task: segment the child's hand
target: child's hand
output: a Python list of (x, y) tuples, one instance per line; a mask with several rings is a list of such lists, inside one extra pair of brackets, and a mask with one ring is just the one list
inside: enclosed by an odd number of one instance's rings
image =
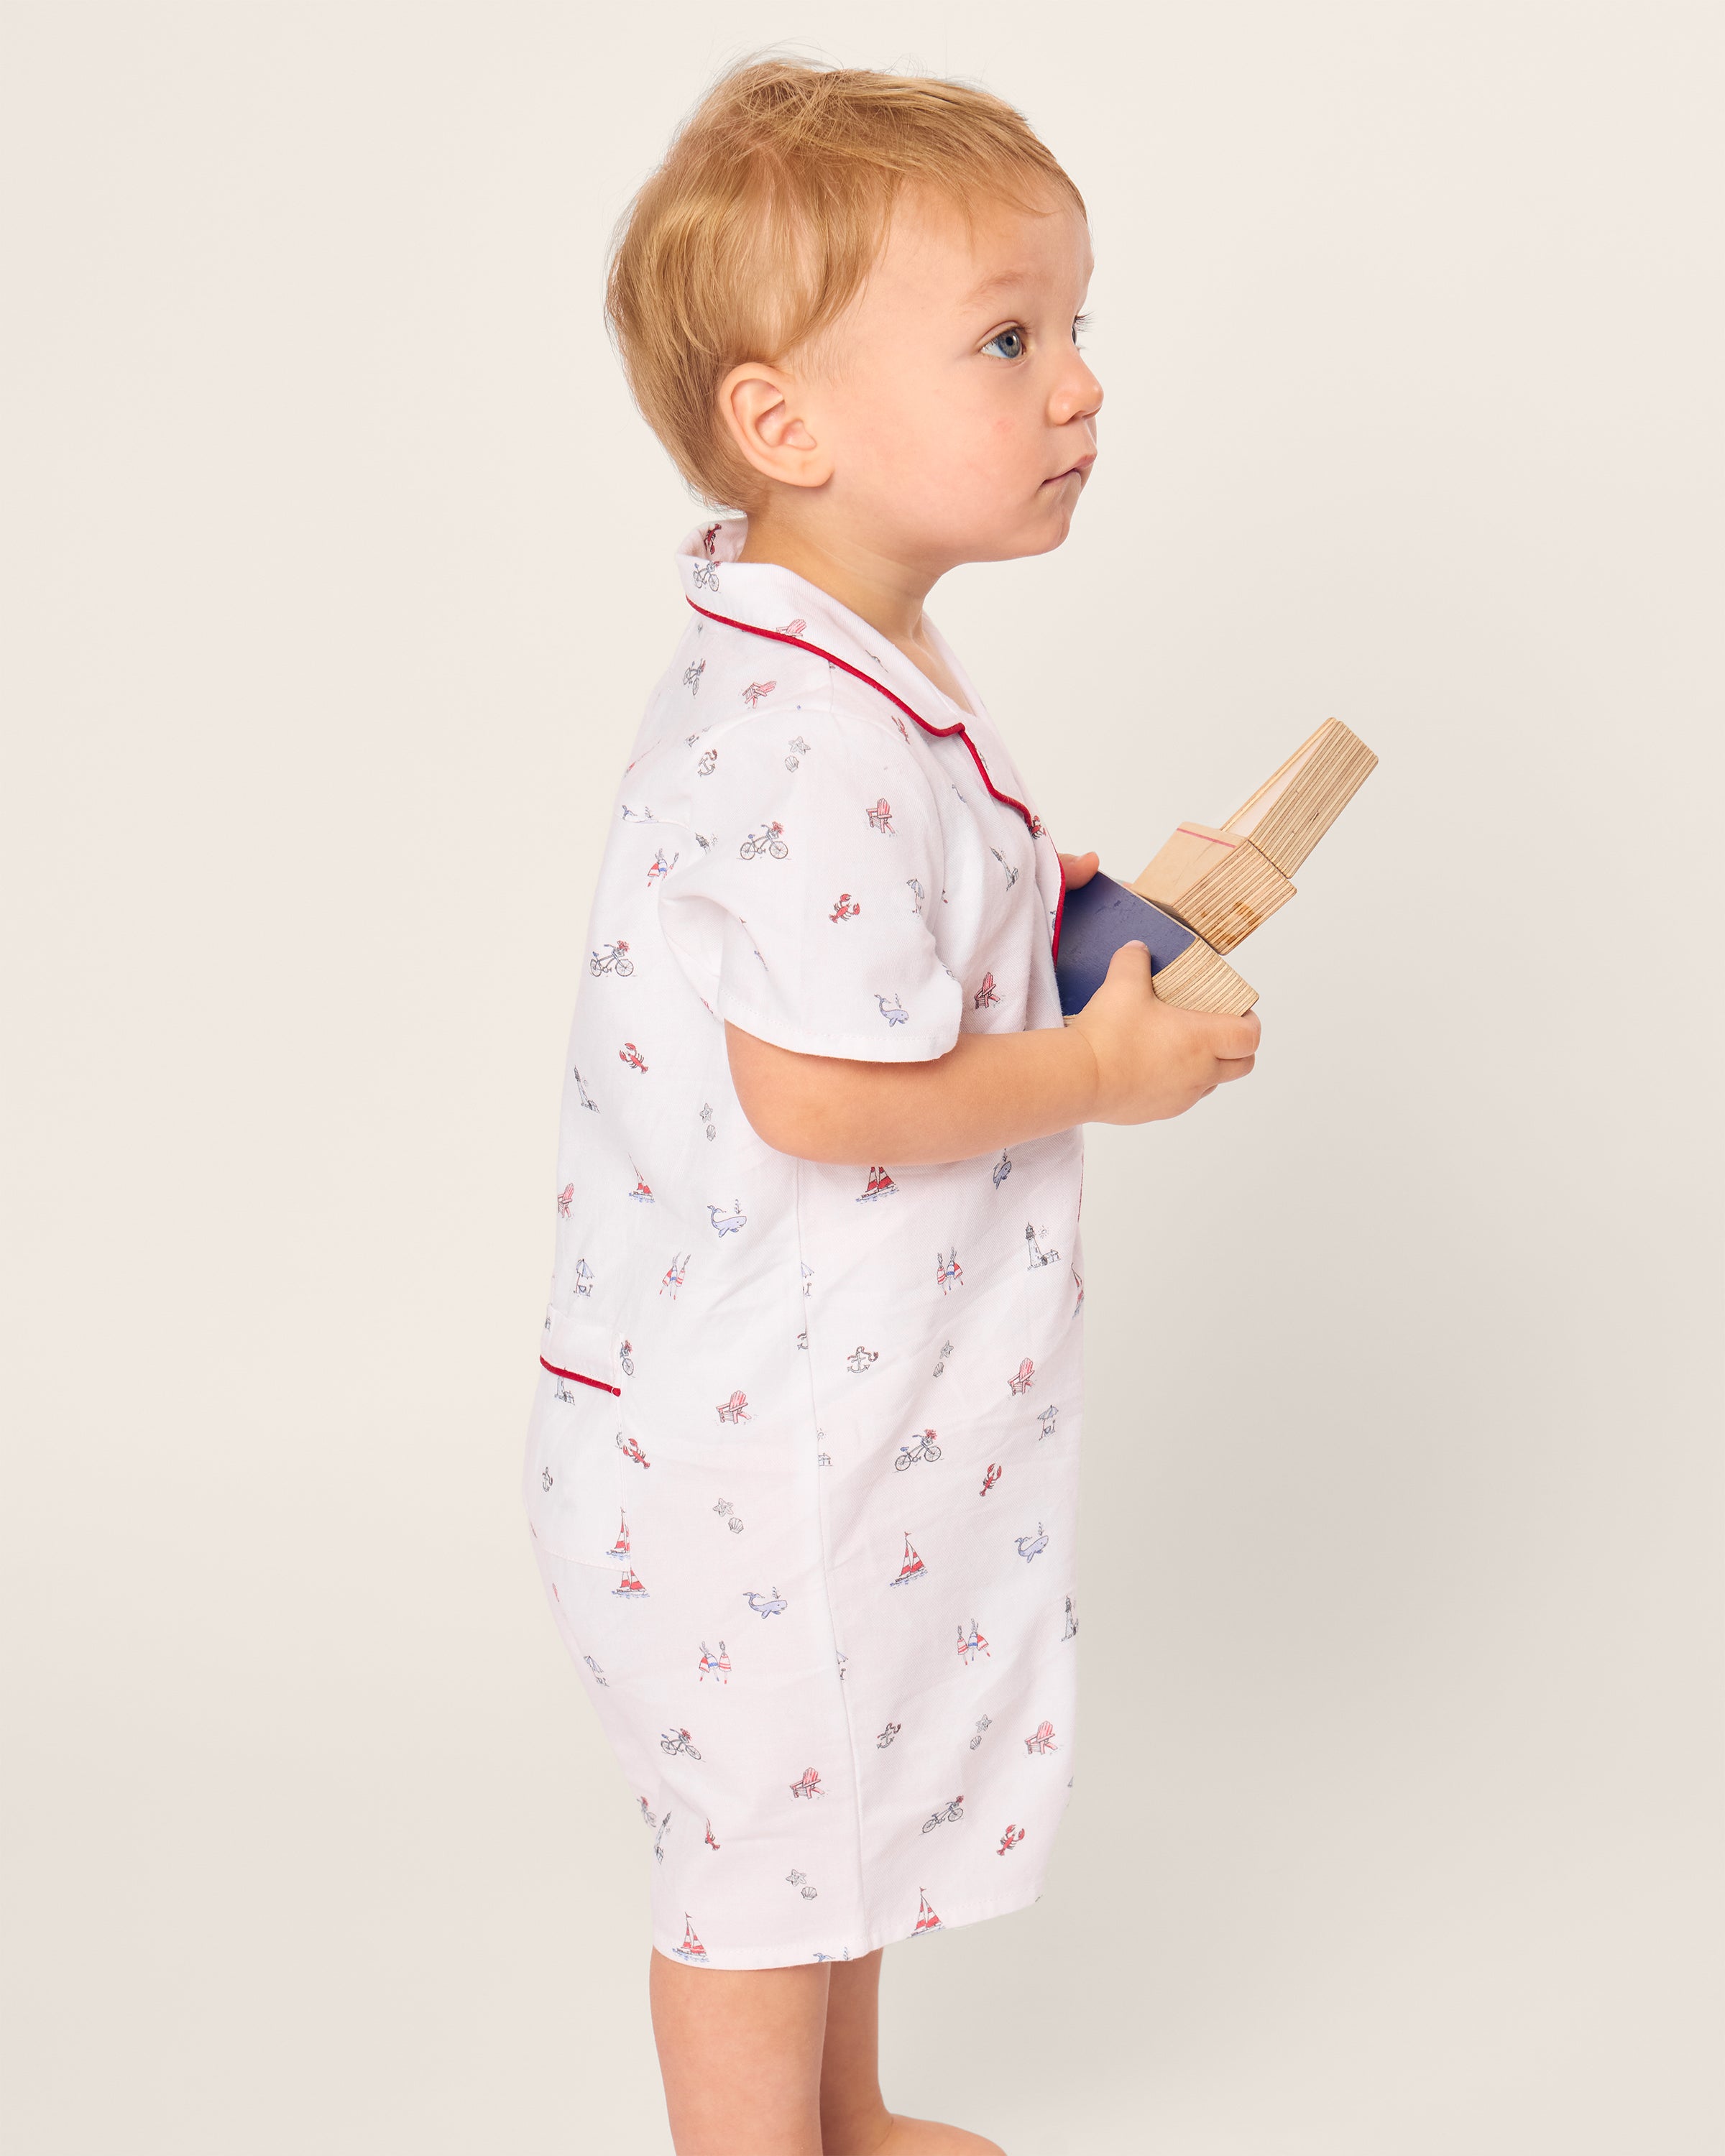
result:
[(1116, 949), (1101, 985), (1071, 1022), (1070, 1029), (1082, 1033), (1096, 1060), (1096, 1090), (1090, 1120), (1131, 1125), (1178, 1116), (1222, 1083), (1244, 1076), (1252, 1070), (1260, 1029), (1255, 1014), (1236, 1016), (1190, 1012), (1160, 1000), (1152, 990), (1149, 952), (1143, 944), (1134, 941)]
[(1087, 883), (1099, 869), (1099, 855), (1093, 850), (1081, 855), (1059, 852), (1067, 888), (1078, 888)]

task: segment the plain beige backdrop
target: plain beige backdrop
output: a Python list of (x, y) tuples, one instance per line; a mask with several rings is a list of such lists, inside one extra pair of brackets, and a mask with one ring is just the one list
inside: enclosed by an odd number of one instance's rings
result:
[(1721, 1757), (1715, 995), (1721, 475), (1717, 10), (1652, 0), (916, 5), (55, 4), (6, 4), (0, 71), (6, 752), (6, 1841), (8, 2156), (523, 2155), (667, 2148), (644, 2008), (646, 1839), (544, 1609), (516, 1495), (552, 1232), (553, 1123), (604, 817), (646, 693), (683, 619), (669, 553), (696, 513), (627, 402), (598, 314), (608, 228), (716, 68), (760, 44), (979, 80), (1027, 110), (1092, 204), (1103, 455), (1063, 552), (954, 576), (932, 608), (989, 699), (1060, 844), (1131, 876), (1180, 816), (1219, 817), (1328, 713), (1370, 742), (1382, 765), (1244, 960), (1263, 998), (1259, 1070), (1174, 1125), (1091, 1133), (1081, 1765), (1048, 1893), (1033, 1912), (891, 1951), (885, 1979), (889, 2100), (988, 2130), (1015, 2156), (1717, 2156)]

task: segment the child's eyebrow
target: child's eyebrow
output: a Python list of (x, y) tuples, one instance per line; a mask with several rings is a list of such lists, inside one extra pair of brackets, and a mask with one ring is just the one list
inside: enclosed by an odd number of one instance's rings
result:
[(1008, 288), (1022, 287), (1033, 282), (1031, 273), (1023, 269), (1015, 268), (996, 273), (983, 280), (968, 296), (966, 304), (974, 304), (997, 290)]

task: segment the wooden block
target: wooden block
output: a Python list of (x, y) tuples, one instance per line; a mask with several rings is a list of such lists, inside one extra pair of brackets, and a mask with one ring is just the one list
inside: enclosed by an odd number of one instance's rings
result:
[(1328, 829), (1378, 759), (1343, 722), (1331, 717), (1221, 827), (1230, 836), (1248, 837), (1273, 865), (1290, 877)]
[(1197, 824), (1183, 824), (1129, 888), (1191, 927), (1215, 952), (1230, 950), (1295, 894), (1295, 886), (1250, 839)]
[(1194, 1011), (1243, 1014), (1258, 1000), (1258, 992), (1201, 938), (1196, 938), (1189, 949), (1152, 977), (1153, 988), (1160, 999)]

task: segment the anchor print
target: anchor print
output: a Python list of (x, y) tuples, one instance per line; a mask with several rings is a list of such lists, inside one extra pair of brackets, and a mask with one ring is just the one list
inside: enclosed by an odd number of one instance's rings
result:
[(993, 1186), (998, 1189), (1012, 1171), (1014, 1164), (1006, 1148), (1003, 1148), (1002, 1158), (993, 1167), (992, 1174)]
[(880, 832), (891, 834), (893, 829), (891, 821), (891, 810), (883, 796), (866, 813), (870, 827)]
[(720, 1419), (736, 1424), (742, 1419), (752, 1419), (748, 1414), (746, 1404), (746, 1395), (740, 1389), (733, 1392), (726, 1403), (718, 1405), (716, 1410)]
[(956, 1257), (956, 1244), (944, 1258), (937, 1253), (937, 1281), (943, 1293), (949, 1293), (953, 1287), (963, 1284), (963, 1269)]
[(957, 1821), (963, 1817), (963, 1794), (949, 1801), (944, 1807), (938, 1807), (923, 1825), (922, 1830), (925, 1835), (943, 1823)]
[(973, 1617), (970, 1633), (968, 1639), (961, 1625), (957, 1629), (957, 1653), (968, 1666), (973, 1663), (978, 1651), (992, 1659), (988, 1640), (979, 1631), (977, 1621)]
[(732, 1210), (725, 1214), (716, 1204), (707, 1204), (711, 1224), (720, 1237), (738, 1232), (746, 1221), (747, 1216), (741, 1209), (740, 1201), (733, 1197)]
[(634, 1070), (644, 1074), (649, 1067), (633, 1041), (626, 1041), (619, 1051), (619, 1059)]
[(712, 1508), (716, 1514), (726, 1519), (729, 1530), (733, 1532), (742, 1532), (744, 1529), (744, 1523), (735, 1513), (732, 1502), (721, 1498)]
[(860, 901), (854, 901), (849, 892), (845, 891), (839, 895), (834, 909), (829, 916), (829, 919), (835, 922), (857, 917), (861, 911)]
[(745, 1592), (743, 1598), (752, 1609), (764, 1620), (775, 1614), (783, 1614), (788, 1606), (787, 1599), (781, 1597), (775, 1587), (768, 1596), (752, 1590)]
[(973, 1008), (979, 1009), (991, 1006), (1000, 1001), (991, 970), (985, 973), (982, 982), (973, 998)]
[(942, 1456), (941, 1449), (935, 1441), (936, 1433), (932, 1427), (918, 1434), (914, 1442), (901, 1445), (894, 1463), (896, 1470), (903, 1471), (919, 1460), (937, 1460)]
[(621, 978), (631, 976), (634, 971), (634, 963), (627, 955), (630, 947), (626, 939), (605, 944), (603, 951), (590, 952), (589, 974), (596, 978), (609, 973)]
[[(1035, 1270), (1057, 1261), (1060, 1255), (1058, 1250), (1051, 1249), (1044, 1253), (1038, 1241), (1036, 1232), (1032, 1224), (1027, 1221), (1025, 1231), (1029, 1270)], [(1046, 1235), (1047, 1231), (1045, 1228), (1041, 1232)]]
[(878, 1749), (887, 1749), (901, 1729), (900, 1722), (890, 1721), (875, 1739)]
[(715, 1675), (721, 1685), (727, 1685), (732, 1666), (725, 1640), (721, 1638), (716, 1657), (702, 1641), (698, 1665), (698, 1681), (703, 1681), (709, 1674)]
[(974, 1750), (979, 1748), (983, 1734), (991, 1725), (991, 1717), (985, 1713), (978, 1721), (975, 1726), (975, 1732), (968, 1742), (968, 1748)]
[(1008, 1824), (996, 1855), (1003, 1856), (1024, 1839), (1024, 1830), (1012, 1824)]
[(846, 1359), (848, 1368), (855, 1373), (863, 1373), (879, 1357), (877, 1352), (860, 1344)]
[(752, 682), (742, 692), (742, 700), (752, 709), (757, 707), (761, 701), (776, 689), (777, 682), (770, 680), (764, 682)]
[(807, 1875), (801, 1871), (794, 1870), (787, 1876), (787, 1882), (799, 1888), (802, 1898), (807, 1900), (817, 1898), (818, 1890), (807, 1881)]
[(808, 1328), (806, 1324), (797, 1332), (796, 1342), (798, 1351), (806, 1351), (809, 1346)]
[(625, 1456), (645, 1469), (650, 1467), (650, 1462), (641, 1451), (638, 1442), (632, 1434), (626, 1438), (623, 1432), (618, 1432), (614, 1442)]
[(876, 992), (875, 997), (881, 1015), (890, 1025), (907, 1023), (908, 1014), (896, 990), (890, 999)]
[(740, 844), (739, 856), (743, 860), (768, 856), (781, 860), (788, 857), (788, 850), (782, 824), (775, 819), (768, 822), (759, 833), (749, 833)]
[(871, 1165), (869, 1169), (865, 1190), (858, 1195), (856, 1202), (873, 1202), (886, 1195), (897, 1194), (899, 1187), (884, 1166)]
[(1020, 1536), (1014, 1538), (1019, 1554), (1028, 1563), (1031, 1562), (1048, 1547), (1049, 1537), (1040, 1522), (1034, 1536)]
[(675, 1301), (678, 1289), (683, 1282), (690, 1254), (675, 1255), (661, 1280), (659, 1292), (664, 1294), (668, 1293)]
[(1052, 1724), (1045, 1720), (1039, 1724), (1035, 1731), (1024, 1740), (1028, 1753), (1043, 1754), (1059, 1749), (1055, 1742)]
[(814, 1798), (824, 1796), (825, 1793), (820, 1784), (820, 1777), (816, 1768), (807, 1768), (798, 1781), (788, 1785), (793, 1799), (802, 1797)]
[[(698, 759), (696, 766), (696, 774), (702, 777), (711, 775), (716, 767), (719, 752), (716, 747), (709, 747)], [(703, 842), (704, 851), (707, 842)]]
[(986, 1496), (1000, 1481), (1004, 1473), (1004, 1467), (999, 1464), (991, 1463), (987, 1467), (984, 1482), (979, 1491), (979, 1496)]
[(1009, 1381), (1009, 1391), (1014, 1394), (1020, 1394), (1026, 1392), (1034, 1381), (1034, 1363), (1028, 1356), (1022, 1360), (1018, 1371)]

